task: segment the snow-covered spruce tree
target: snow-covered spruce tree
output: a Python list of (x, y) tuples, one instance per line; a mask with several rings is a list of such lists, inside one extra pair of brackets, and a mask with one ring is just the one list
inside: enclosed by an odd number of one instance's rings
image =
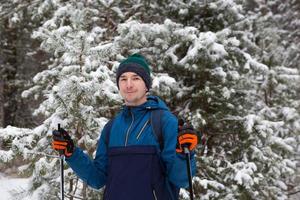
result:
[[(34, 110), (33, 108), (39, 100), (25, 99), (21, 99), (21, 93), (24, 89), (29, 87), (29, 78), (46, 66), (47, 62), (44, 62), (47, 58), (44, 52), (40, 51), (38, 42), (30, 38), (33, 30), (37, 28), (43, 21), (53, 10), (55, 6), (51, 1), (14, 1), (2, 0), (0, 7), (0, 44), (1, 48), (0, 53), (0, 88), (4, 102), (0, 103), (3, 110), (5, 119), (3, 123), (3, 129), (0, 129), (0, 171), (9, 174), (19, 172), (21, 176), (28, 177), (31, 173), (32, 165), (27, 165), (30, 161), (31, 157), (25, 154), (34, 147), (38, 139), (31, 129), (25, 129), (35, 126), (38, 121), (43, 121), (41, 116), (32, 117), (30, 112)], [(9, 124), (16, 126), (27, 127), (25, 128), (20, 128), (9, 126), (5, 126)], [(19, 165), (25, 165), (22, 167)]]
[[(22, 127), (31, 127), (35, 126), (38, 119), (31, 116), (32, 108), (36, 102), (27, 100), (20, 97), (23, 90), (28, 88), (28, 84), (30, 79), (46, 65), (41, 63), (47, 59), (47, 57), (42, 51), (38, 51), (39, 45), (36, 41), (30, 38), (33, 30), (39, 26), (47, 14), (51, 13), (52, 8), (48, 0), (46, 4), (44, 1), (17, 1), (2, 0), (0, 6), (0, 81), (0, 88), (2, 94), (2, 98), (5, 103), (1, 102), (0, 107), (3, 111), (3, 118), (0, 124), (4, 127), (8, 125), (12, 125)], [(36, 10), (43, 5), (44, 9)]]
[[(21, 165), (29, 166), (30, 156), (24, 156), (24, 152), (33, 148), (36, 143), (36, 137), (32, 134), (32, 130), (26, 128), (30, 128), (36, 125), (37, 121), (42, 121), (41, 116), (31, 117), (31, 112), (38, 101), (34, 100), (21, 99), (21, 92), (28, 87), (30, 81), (28, 77), (32, 77), (36, 73), (46, 66), (46, 63), (41, 63), (48, 58), (42, 51), (39, 51), (39, 46), (36, 40), (30, 38), (32, 31), (40, 25), (47, 15), (51, 13), (53, 6), (50, 1), (19, 1), (13, 1), (2, 0), (0, 6), (0, 44), (1, 48), (0, 53), (0, 87), (2, 90), (0, 95), (5, 100), (0, 103), (4, 111), (4, 116), (3, 129), (0, 129), (0, 171), (9, 174), (19, 172), (21, 176), (29, 176), (30, 172), (22, 169), (25, 167), (17, 168)], [(9, 126), (8, 125), (27, 127), (25, 128), (20, 128)]]
[[(266, 81), (263, 85), (261, 96), (264, 96), (264, 101), (268, 108), (261, 112), (267, 119), (272, 119), (276, 118), (284, 123), (282, 130), (278, 130), (281, 138), (293, 138), (296, 142), (298, 150), (291, 150), (295, 155), (293, 159), (299, 161), (299, 156), (300, 114), (300, 105), (299, 86), (300, 80), (299, 75), (300, 71), (299, 64), (299, 35), (297, 31), (299, 28), (300, 4), (296, 1), (290, 1), (272, 0), (267, 2), (259, 1), (248, 1), (247, 8), (248, 14), (251, 18), (253, 23), (251, 27), (255, 43), (262, 49), (261, 53), (257, 56), (260, 61), (265, 63), (271, 70), (267, 77), (265, 77)], [(291, 176), (286, 176), (283, 187), (290, 195), (299, 189), (299, 168), (298, 173)]]
[(269, 57), (265, 58), (266, 62), (268, 59), (274, 62), (279, 61), (284, 67), (299, 68), (299, 45), (300, 37), (298, 33), (300, 26), (299, 22), (300, 12), (300, 5), (299, 1), (293, 0), (289, 1), (279, 0), (270, 0), (268, 1), (257, 1), (253, 7), (247, 9), (255, 20), (253, 26), (253, 30), (254, 34), (258, 33), (262, 34), (261, 36), (255, 35), (257, 42), (262, 48), (267, 49), (270, 53)]
[[(252, 32), (246, 32), (242, 35), (238, 34), (236, 37), (241, 41), (241, 45), (246, 51), (251, 53), (254, 58), (270, 68), (262, 73), (254, 68), (261, 67), (252, 62), (246, 62), (244, 66), (246, 71), (245, 81), (241, 79), (242, 87), (238, 90), (234, 90), (246, 94), (246, 101), (248, 106), (241, 104), (241, 101), (234, 104), (239, 115), (233, 115), (229, 112), (225, 113), (225, 122), (230, 125), (226, 119), (231, 115), (233, 116), (233, 122), (238, 124), (239, 117), (245, 115), (240, 120), (245, 120), (244, 125), (250, 125), (243, 130), (239, 131), (237, 143), (237, 148), (232, 149), (224, 148), (225, 152), (234, 155), (230, 160), (233, 165), (236, 161), (253, 162), (256, 166), (245, 170), (240, 166), (242, 170), (236, 170), (237, 176), (233, 177), (239, 184), (245, 186), (246, 190), (239, 188), (240, 198), (262, 198), (266, 199), (271, 198), (277, 199), (281, 198), (286, 199), (287, 190), (286, 177), (291, 177), (294, 167), (293, 156), (296, 144), (295, 128), (299, 127), (299, 114), (293, 107), (298, 104), (295, 100), (296, 89), (299, 84), (299, 78), (297, 70), (287, 68), (283, 66), (280, 66), (280, 62), (271, 65), (263, 59), (265, 55), (272, 55), (272, 53), (254, 43)], [(244, 30), (253, 23), (250, 16), (232, 26), (233, 33), (240, 30)], [(254, 183), (249, 179), (249, 185), (246, 177), (240, 180), (238, 176), (243, 170), (251, 174), (253, 170), (256, 171), (256, 175), (252, 176)], [(284, 116), (292, 114), (293, 120), (287, 120)], [(245, 110), (239, 110), (238, 106), (243, 106)], [(294, 82), (286, 82), (287, 78)], [(240, 75), (243, 71), (237, 70)], [(253, 125), (253, 129), (247, 129)], [(228, 130), (231, 132), (237, 129)], [(235, 95), (234, 100), (238, 100)], [(227, 137), (232, 134), (226, 134)], [(223, 125), (222, 131), (225, 130)], [(274, 46), (270, 49), (274, 50)], [(217, 123), (214, 119), (213, 123)]]
[[(112, 80), (112, 75), (109, 69), (116, 63), (110, 62), (116, 55), (114, 46), (105, 41), (106, 28), (101, 27), (101, 10), (94, 9), (100, 5), (95, 1), (84, 2), (70, 1), (64, 3), (62, 0), (58, 5), (51, 19), (45, 22), (33, 35), (33, 37), (41, 40), (41, 48), (49, 53), (53, 55), (52, 64), (48, 66), (48, 69), (37, 74), (34, 78), (34, 86), (23, 93), (23, 96), (41, 96), (45, 99), (34, 114), (40, 113), (46, 115), (46, 120), (38, 127), (34, 129), (34, 134), (38, 137), (36, 146), (31, 150), (35, 152), (53, 153), (50, 146), (51, 140), (51, 131), (57, 128), (59, 122), (61, 127), (69, 131), (77, 144), (91, 156), (95, 150), (97, 139), (98, 141), (99, 132), (120, 103), (120, 99), (118, 93), (117, 88)], [(59, 190), (59, 163), (57, 159), (40, 155), (34, 155), (33, 164), (33, 172), (32, 189), (39, 197), (39, 199), (53, 199), (58, 198)], [(71, 171), (67, 171), (65, 191), (67, 197), (80, 196), (85, 199), (88, 198), (100, 198), (101, 194), (90, 189), (78, 182), (74, 175), (71, 175)]]

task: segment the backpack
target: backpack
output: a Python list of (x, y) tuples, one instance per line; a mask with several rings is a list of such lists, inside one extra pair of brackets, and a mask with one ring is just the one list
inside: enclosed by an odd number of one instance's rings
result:
[[(163, 140), (162, 128), (161, 117), (163, 113), (163, 111), (158, 109), (155, 109), (150, 111), (150, 122), (153, 132), (155, 135), (160, 147), (160, 150), (164, 149), (163, 148), (164, 143)], [(114, 120), (112, 118), (107, 124), (107, 129), (106, 134), (107, 134), (105, 138), (105, 143), (107, 148), (110, 140), (110, 134), (112, 126)]]

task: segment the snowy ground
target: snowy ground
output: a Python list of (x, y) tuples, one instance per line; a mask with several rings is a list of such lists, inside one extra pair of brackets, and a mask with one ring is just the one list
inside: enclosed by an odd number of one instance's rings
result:
[[(3, 200), (14, 200), (18, 199), (15, 195), (16, 192), (21, 192), (27, 189), (29, 181), (29, 179), (21, 178), (15, 178), (7, 177), (3, 174), (0, 173), (0, 199)], [(32, 200), (34, 200), (33, 198)]]
[[(8, 177), (3, 174), (0, 173), (0, 199), (3, 200), (34, 200), (38, 199), (32, 196), (31, 195), (30, 199), (26, 198), (16, 198), (15, 193), (23, 191), (27, 189), (29, 183), (29, 179), (23, 178), (14, 178)], [(291, 197), (290, 196), (290, 200), (296, 200), (300, 199), (300, 195), (298, 194)], [(188, 195), (186, 192), (184, 196), (188, 197)]]

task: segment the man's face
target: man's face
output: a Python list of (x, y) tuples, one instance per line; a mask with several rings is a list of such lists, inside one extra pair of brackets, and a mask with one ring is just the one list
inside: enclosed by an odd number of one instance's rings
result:
[(119, 87), (120, 93), (124, 100), (125, 100), (125, 104), (128, 106), (137, 106), (142, 104), (147, 101), (147, 95), (146, 97), (147, 89), (147, 88), (144, 81), (143, 80), (140, 76), (133, 72), (125, 72), (120, 76), (119, 81)]

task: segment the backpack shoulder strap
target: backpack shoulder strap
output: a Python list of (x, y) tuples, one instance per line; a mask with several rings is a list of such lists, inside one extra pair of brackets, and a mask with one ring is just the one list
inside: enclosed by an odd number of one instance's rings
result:
[(109, 143), (110, 139), (110, 135), (112, 127), (112, 126), (114, 119), (111, 119), (105, 126), (105, 132), (102, 133), (105, 134), (105, 139), (104, 137), (106, 146), (108, 148)]
[(162, 129), (162, 122), (161, 118), (163, 114), (163, 110), (156, 109), (151, 111), (150, 122), (153, 132), (155, 135), (160, 146), (160, 150), (162, 151), (164, 146), (163, 136)]

